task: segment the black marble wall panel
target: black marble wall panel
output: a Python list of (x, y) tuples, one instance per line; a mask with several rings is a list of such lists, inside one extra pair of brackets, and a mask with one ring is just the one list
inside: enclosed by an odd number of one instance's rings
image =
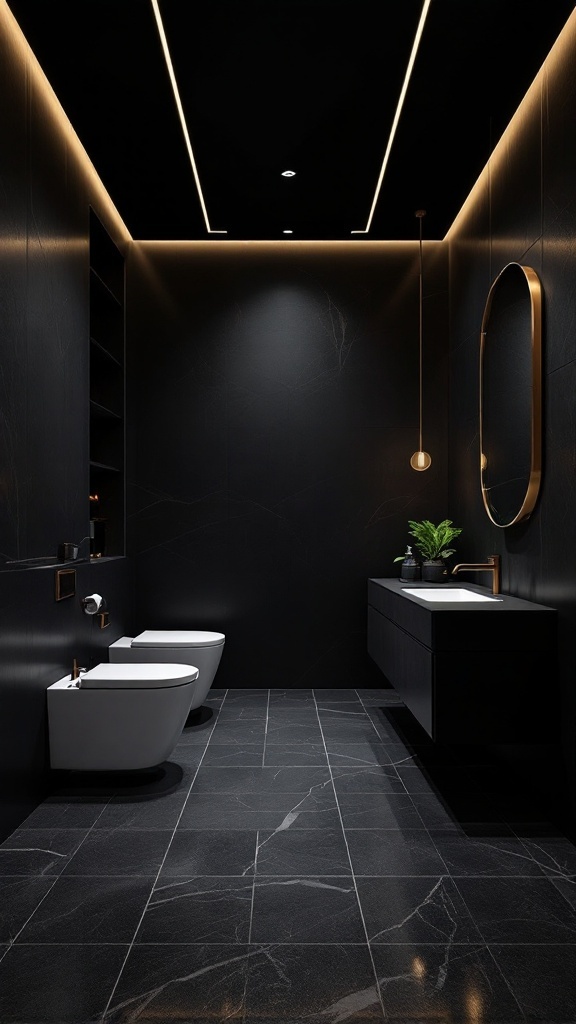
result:
[(432, 469), (419, 475), (409, 467), (410, 456), (418, 447), (418, 245), (254, 245), (204, 243), (186, 246), (136, 244), (128, 274), (128, 541), (135, 568), (136, 628), (204, 628), (224, 631), (227, 640), (217, 679), (222, 687), (271, 687), (382, 685), (366, 652), (366, 580), (370, 575), (395, 575), (394, 557), (405, 550), (408, 518), (442, 518), (450, 514), (446, 504), (446, 264), (441, 245), (425, 246), (425, 442), (433, 457)]
[[(61, 601), (55, 601), (55, 566), (0, 572), (0, 701), (0, 835), (6, 837), (53, 786), (53, 774), (50, 769), (46, 706), (46, 689), (54, 682), (71, 671), (74, 657), (85, 668), (108, 660), (108, 645), (125, 633), (129, 622), (129, 592), (125, 559), (76, 564), (76, 595)], [(106, 599), (111, 625), (101, 630), (96, 616), (85, 615), (81, 603), (82, 598), (96, 591)]]
[[(450, 359), (450, 506), (466, 528), (459, 541), (465, 560), (477, 560), (494, 551), (502, 556), (502, 588), (506, 592), (558, 608), (559, 614), (559, 679), (551, 669), (549, 678), (542, 678), (542, 701), (554, 703), (563, 738), (559, 746), (521, 750), (512, 739), (504, 753), (537, 786), (567, 832), (576, 834), (576, 659), (573, 639), (576, 622), (576, 577), (574, 555), (576, 524), (575, 334), (576, 312), (576, 202), (574, 188), (576, 145), (573, 128), (576, 111), (576, 21), (573, 17), (546, 63), (537, 86), (511, 126), (510, 140), (496, 154), (450, 241), (451, 354)], [(492, 279), (511, 260), (531, 265), (540, 276), (543, 289), (543, 477), (540, 498), (530, 519), (507, 529), (495, 528), (485, 513), (480, 490), (477, 406), (478, 390), (479, 333), (485, 299)]]
[[(126, 631), (130, 613), (125, 561), (77, 565), (77, 597), (56, 603), (54, 589), (54, 567), (9, 568), (9, 561), (56, 557), (60, 542), (81, 543), (80, 555), (88, 555), (89, 477), (88, 466), (89, 366), (88, 205), (104, 208), (103, 217), (110, 219), (110, 206), (54, 98), (5, 8), (0, 13), (0, 279), (0, 628), (0, 833), (4, 836), (19, 823), (51, 785), (46, 738), (46, 687), (70, 670), (73, 656), (82, 663), (107, 659), (106, 646)], [(111, 611), (111, 628), (101, 631), (82, 612), (78, 598), (96, 590), (106, 597)]]

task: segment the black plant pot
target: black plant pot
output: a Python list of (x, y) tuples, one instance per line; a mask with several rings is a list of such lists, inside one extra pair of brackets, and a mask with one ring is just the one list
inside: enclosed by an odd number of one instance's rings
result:
[(435, 583), (443, 583), (447, 581), (449, 577), (447, 567), (444, 561), (440, 560), (431, 560), (422, 562), (421, 572), (423, 581)]

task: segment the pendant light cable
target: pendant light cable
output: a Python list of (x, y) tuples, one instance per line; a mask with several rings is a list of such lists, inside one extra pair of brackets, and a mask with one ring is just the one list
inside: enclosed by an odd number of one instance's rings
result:
[(432, 460), (429, 454), (423, 450), (423, 431), (422, 427), (423, 413), (423, 249), (422, 220), (426, 214), (426, 210), (418, 210), (414, 213), (420, 220), (419, 242), (419, 450), (412, 455), (410, 462), (412, 468), (418, 471), (423, 471), (429, 468)]

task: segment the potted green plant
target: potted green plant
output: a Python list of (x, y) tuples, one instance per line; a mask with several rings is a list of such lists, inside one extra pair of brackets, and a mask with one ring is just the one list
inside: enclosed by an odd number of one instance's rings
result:
[[(409, 520), (410, 534), (415, 540), (415, 545), (423, 559), (421, 573), (423, 581), (439, 583), (446, 580), (449, 573), (444, 560), (454, 553), (455, 549), (450, 546), (451, 542), (463, 532), (460, 528), (454, 527), (451, 520), (445, 519), (437, 525), (428, 520), (417, 521)], [(400, 556), (394, 561), (400, 561), (406, 556)]]

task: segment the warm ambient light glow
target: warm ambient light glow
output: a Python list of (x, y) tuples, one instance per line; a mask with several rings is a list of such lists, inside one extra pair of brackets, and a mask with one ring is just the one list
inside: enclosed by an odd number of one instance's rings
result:
[(291, 170), (287, 170), (283, 172), (282, 171), (282, 176), (285, 177), (292, 177), (297, 173)]
[(350, 231), (352, 235), (369, 232), (391, 150), (400, 117), (417, 52), (423, 32), (425, 22), (431, 2), (431, 0), (424, 0), (423, 6), (405, 76), (393, 121), (375, 192), (367, 223), (364, 229)]
[(176, 80), (173, 66), (157, 0), (151, 0), (155, 18), (167, 67), (171, 83), (182, 129), (196, 185), (201, 206), (207, 231), (212, 234), (227, 234), (227, 230), (216, 230), (211, 228), (199, 178), (185, 117)]
[[(117, 235), (117, 240), (125, 244), (132, 242), (132, 237), (105, 187), (35, 55), (31, 49), (8, 5), (3, 0), (0, 4), (0, 46), (4, 66), (21, 69), (25, 77), (28, 100), (34, 115), (45, 127), (48, 123), (59, 142), (67, 167), (75, 164), (86, 185), (88, 202), (96, 208), (108, 221), (108, 227), (112, 226)], [(85, 247), (86, 242), (85, 235), (81, 238), (52, 238), (44, 233), (34, 234), (34, 242), (24, 239), (24, 245), (38, 244), (45, 253), (47, 245), (65, 245), (69, 253), (71, 245)], [(1, 254), (5, 255), (8, 247), (21, 250), (22, 240), (3, 237), (1, 241)]]

